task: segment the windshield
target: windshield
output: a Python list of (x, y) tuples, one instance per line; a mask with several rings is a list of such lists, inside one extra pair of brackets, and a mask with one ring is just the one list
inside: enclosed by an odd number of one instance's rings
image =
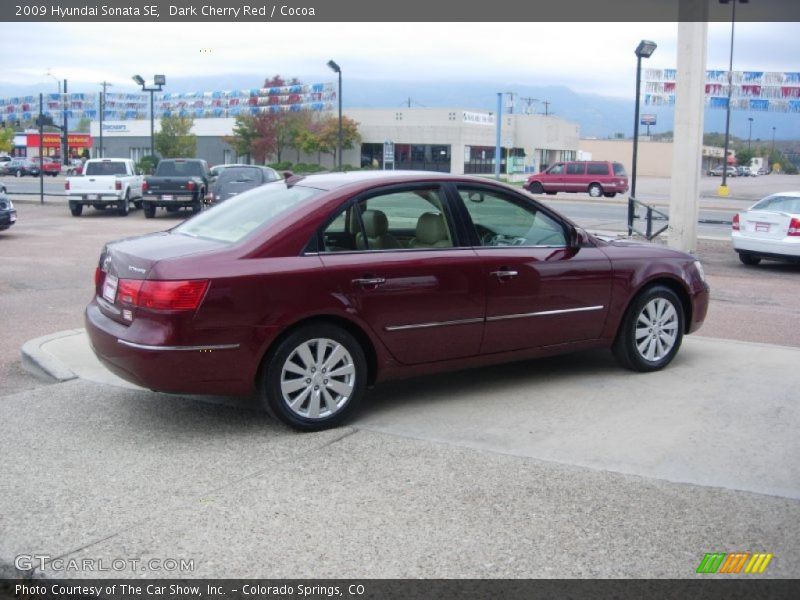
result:
[(794, 196), (783, 196), (777, 195), (765, 198), (754, 205), (750, 210), (765, 210), (777, 212), (782, 212), (796, 214), (800, 214), (800, 197)]
[(186, 177), (195, 176), (200, 177), (204, 176), (204, 170), (201, 162), (195, 161), (175, 161), (163, 160), (157, 164), (156, 176), (179, 176)]
[(255, 230), (272, 221), (299, 204), (319, 194), (321, 190), (294, 186), (290, 188), (281, 181), (262, 186), (240, 194), (227, 201), (204, 212), (173, 229), (174, 233), (232, 243), (238, 242)]

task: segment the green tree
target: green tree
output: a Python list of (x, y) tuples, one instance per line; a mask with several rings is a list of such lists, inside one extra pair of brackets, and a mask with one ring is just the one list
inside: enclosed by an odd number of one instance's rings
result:
[(0, 152), (6, 153), (10, 153), (14, 148), (14, 140), (15, 132), (13, 128), (9, 127), (0, 128)]
[[(338, 117), (329, 115), (321, 121), (320, 131), (318, 136), (319, 144), (319, 150), (323, 153), (332, 154), (334, 159), (334, 165), (336, 162), (336, 156), (338, 145)], [(360, 143), (361, 137), (358, 131), (358, 123), (354, 120), (348, 117), (342, 117), (342, 149), (352, 149), (356, 143)]]
[(746, 167), (750, 165), (752, 158), (757, 154), (745, 148), (737, 149), (736, 156), (737, 164), (740, 166), (744, 166)]
[(90, 133), (90, 126), (91, 120), (87, 117), (82, 117), (72, 131), (79, 133)]
[(191, 158), (195, 157), (197, 140), (195, 134), (191, 133), (193, 125), (193, 119), (188, 117), (172, 116), (161, 118), (161, 129), (155, 136), (155, 149), (162, 158)]
[(249, 160), (252, 150), (252, 144), (257, 135), (255, 118), (253, 115), (246, 114), (235, 117), (235, 123), (232, 131), (233, 135), (223, 138), (225, 142), (232, 146), (238, 155), (247, 155)]

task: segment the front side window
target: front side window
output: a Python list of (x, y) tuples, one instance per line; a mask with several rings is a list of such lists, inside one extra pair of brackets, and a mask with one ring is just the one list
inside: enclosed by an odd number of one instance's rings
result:
[(417, 188), (412, 190), (394, 191), (375, 195), (348, 206), (339, 212), (323, 232), (323, 252), (347, 251), (425, 249), (454, 247), (452, 229), (445, 214), (442, 193), (438, 188)]
[(481, 246), (494, 247), (521, 246), (566, 246), (565, 229), (561, 223), (535, 207), (520, 200), (504, 196), (497, 193), (480, 190), (460, 189), (459, 193), (475, 228)]
[(556, 175), (563, 174), (565, 165), (560, 163), (555, 165), (554, 165), (549, 169), (547, 171), (548, 174), (552, 175)]

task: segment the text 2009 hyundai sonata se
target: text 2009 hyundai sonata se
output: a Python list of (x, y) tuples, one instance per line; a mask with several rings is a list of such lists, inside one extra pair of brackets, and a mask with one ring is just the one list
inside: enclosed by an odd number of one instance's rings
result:
[(249, 394), (257, 390), (270, 412), (294, 427), (310, 430), (335, 426), (352, 413), (368, 385), (386, 379), (567, 352), (593, 347), (611, 347), (623, 366), (640, 371), (660, 370), (674, 358), (684, 334), (694, 332), (705, 319), (709, 295), (701, 266), (692, 256), (662, 247), (594, 238), (523, 191), (482, 179), (418, 172), (370, 172), (293, 177), (248, 191), (167, 231), (109, 243), (102, 253), (96, 275), (96, 295), (87, 308), (85, 321), (95, 353), (111, 370), (127, 380), (154, 390), (181, 393)]

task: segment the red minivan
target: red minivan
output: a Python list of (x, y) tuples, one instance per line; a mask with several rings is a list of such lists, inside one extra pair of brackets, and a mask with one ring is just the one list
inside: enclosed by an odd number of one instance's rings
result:
[(550, 167), (546, 171), (530, 176), (523, 187), (534, 194), (555, 194), (559, 192), (586, 192), (593, 197), (613, 197), (618, 193), (625, 193), (628, 189), (628, 178), (623, 165), (617, 162), (603, 161), (573, 161), (557, 163)]

